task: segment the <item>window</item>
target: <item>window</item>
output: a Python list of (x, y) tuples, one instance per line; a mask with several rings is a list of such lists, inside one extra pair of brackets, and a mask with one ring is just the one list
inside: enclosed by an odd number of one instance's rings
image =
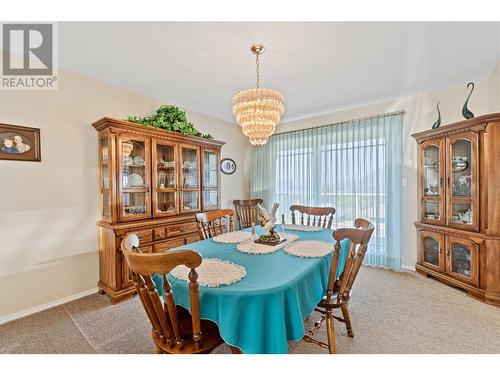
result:
[(393, 268), (400, 268), (401, 198), (401, 184), (402, 152), (401, 145), (402, 123), (402, 114), (398, 113), (328, 126), (273, 135), (266, 146), (254, 148), (252, 182), (252, 197), (264, 198), (264, 204), (270, 207), (274, 201), (280, 203), (280, 211), (290, 220), (289, 205), (296, 204), (335, 207), (334, 224), (335, 228), (352, 226), (355, 218), (362, 217), (371, 221), (376, 227), (365, 259), (365, 263)]

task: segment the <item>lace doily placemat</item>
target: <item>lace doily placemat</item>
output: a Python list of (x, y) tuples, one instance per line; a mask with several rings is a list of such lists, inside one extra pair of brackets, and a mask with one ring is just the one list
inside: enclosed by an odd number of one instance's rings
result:
[(317, 226), (297, 225), (285, 225), (285, 230), (299, 231), (310, 232), (315, 232), (323, 230), (324, 228)]
[(334, 244), (316, 240), (308, 240), (304, 241), (298, 241), (289, 246), (284, 249), (284, 251), (291, 255), (301, 257), (322, 257), (330, 253), (334, 250)]
[(251, 254), (268, 254), (273, 253), (280, 249), (290, 245), (294, 241), (298, 239), (297, 235), (289, 233), (285, 234), (286, 241), (274, 246), (267, 245), (255, 243), (253, 240), (246, 241), (237, 245), (237, 250), (244, 253)]
[[(203, 286), (212, 287), (216, 287), (224, 285), (229, 285), (240, 281), (246, 274), (246, 270), (243, 266), (226, 261), (214, 258), (204, 258), (200, 266), (196, 268), (198, 275), (198, 283)], [(170, 274), (174, 277), (181, 280), (189, 281), (188, 275), (191, 269), (183, 265), (179, 265), (172, 270)]]
[(238, 231), (234, 232), (230, 232), (221, 234), (217, 236), (213, 237), (214, 242), (225, 243), (239, 243), (250, 239), (251, 238), (251, 234), (250, 232), (242, 231)]

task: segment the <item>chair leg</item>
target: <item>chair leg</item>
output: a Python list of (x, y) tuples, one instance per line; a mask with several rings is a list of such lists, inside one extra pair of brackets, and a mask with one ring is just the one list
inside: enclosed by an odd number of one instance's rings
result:
[(352, 324), (350, 318), (348, 307), (348, 303), (341, 305), (341, 308), (344, 320), (345, 320), (346, 327), (348, 336), (350, 337), (354, 337), (354, 333), (352, 328)]
[(242, 354), (242, 351), (238, 348), (234, 346), (231, 346), (230, 344), (231, 353), (234, 354)]
[(334, 320), (330, 311), (327, 311), (326, 316), (326, 322), (327, 336), (328, 340), (329, 352), (330, 354), (334, 354), (336, 352), (335, 341), (335, 335), (334, 324), (333, 320)]

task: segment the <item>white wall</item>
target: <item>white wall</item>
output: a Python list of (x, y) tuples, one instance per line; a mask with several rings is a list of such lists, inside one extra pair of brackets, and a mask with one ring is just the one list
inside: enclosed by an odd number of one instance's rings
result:
[[(42, 162), (0, 161), (0, 321), (12, 314), (95, 288), (98, 280), (98, 234), (96, 222), (99, 218), (98, 202), (97, 133), (90, 123), (104, 116), (124, 118), (128, 115), (148, 116), (163, 102), (101, 83), (97, 81), (60, 70), (58, 91), (0, 91), (0, 122), (41, 128)], [(245, 157), (250, 146), (237, 125), (224, 122), (195, 112), (187, 111), (188, 118), (201, 132), (212, 134), (215, 138), (226, 142), (222, 149), (222, 157), (229, 157), (235, 160), (238, 169), (232, 176), (222, 175), (222, 207), (232, 207), (232, 199), (241, 199), (247, 196), (245, 180), (247, 164)]]
[[(413, 268), (416, 261), (416, 255), (417, 249), (414, 223), (417, 219), (417, 153), (416, 142), (410, 135), (430, 128), (437, 118), (436, 104), (439, 99), (443, 125), (464, 119), (461, 114), (463, 104), (467, 96), (466, 82), (462, 85), (406, 97), (339, 111), (323, 115), (283, 123), (279, 127), (277, 132), (282, 132), (332, 123), (401, 110), (405, 111), (403, 129), (404, 176), (408, 182), (407, 186), (403, 188), (403, 232), (402, 265), (409, 268)], [(476, 83), (475, 90), (469, 102), (469, 107), (475, 116), (492, 112), (500, 112), (500, 97), (499, 93), (500, 79), (500, 64), (498, 64), (496, 70), (489, 79)], [(333, 90), (331, 95), (341, 95), (341, 90)]]

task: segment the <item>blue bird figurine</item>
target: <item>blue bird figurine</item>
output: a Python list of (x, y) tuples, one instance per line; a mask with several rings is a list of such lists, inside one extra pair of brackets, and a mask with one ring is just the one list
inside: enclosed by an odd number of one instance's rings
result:
[(469, 82), (467, 85), (467, 88), (469, 88), (469, 86), (472, 86), (471, 90), (465, 102), (462, 111), (462, 115), (465, 117), (463, 118), (469, 119), (474, 118), (474, 114), (467, 108), (468, 102), (474, 90), (474, 84), (473, 82)]
[(439, 103), (440, 103), (438, 100), (437, 104), (438, 118), (434, 124), (432, 126), (433, 130), (434, 129), (438, 128), (441, 124), (441, 115), (439, 107)]

